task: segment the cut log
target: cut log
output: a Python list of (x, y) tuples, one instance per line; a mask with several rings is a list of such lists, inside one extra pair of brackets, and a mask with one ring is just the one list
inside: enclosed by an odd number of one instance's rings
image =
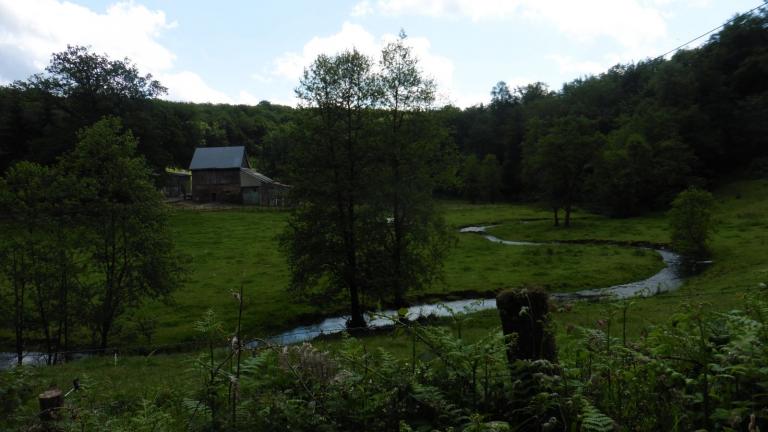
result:
[(49, 421), (56, 420), (59, 416), (59, 410), (62, 408), (64, 400), (62, 390), (53, 388), (38, 395), (40, 410), (39, 416), (42, 421)]
[(496, 299), (504, 335), (512, 336), (516, 341), (507, 350), (508, 360), (512, 363), (516, 360), (532, 360), (545, 359), (553, 362), (557, 362), (557, 356), (555, 340), (549, 325), (549, 297), (545, 291), (538, 289), (507, 290), (499, 294)]

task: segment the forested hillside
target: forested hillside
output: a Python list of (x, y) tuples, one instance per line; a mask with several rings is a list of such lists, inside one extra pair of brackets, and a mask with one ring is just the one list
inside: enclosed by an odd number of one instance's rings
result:
[[(167, 166), (187, 168), (196, 146), (212, 146), (245, 145), (252, 157), (264, 162), (262, 169), (272, 174), (280, 173), (278, 166), (284, 162), (284, 155), (274, 148), (286, 148), (279, 134), (292, 123), (294, 110), (289, 107), (271, 104), (265, 101), (256, 106), (197, 104), (165, 101), (154, 97), (163, 89), (161, 85), (153, 91), (137, 86), (130, 88), (125, 82), (137, 82), (143, 78), (129, 62), (115, 61), (87, 52), (84, 48), (72, 47), (67, 51), (55, 55), (46, 74), (0, 88), (0, 169), (3, 173), (14, 162), (24, 160), (45, 164), (49, 164), (75, 145), (77, 131), (92, 124), (103, 116), (118, 116), (139, 140), (139, 150), (157, 172)], [(91, 86), (92, 80), (99, 83)]]
[[(491, 88), (490, 103), (463, 109), (448, 106), (433, 109), (432, 114), (449, 134), (462, 155), (455, 183), (443, 185), (443, 192), (477, 201), (490, 201), (541, 198), (554, 209), (580, 204), (614, 216), (628, 216), (667, 206), (674, 194), (689, 184), (706, 185), (719, 176), (738, 171), (758, 174), (768, 168), (768, 52), (768, 12), (762, 10), (736, 18), (697, 49), (678, 51), (671, 59), (657, 58), (616, 65), (600, 75), (577, 78), (556, 91), (539, 82), (512, 89), (501, 81)], [(47, 164), (74, 146), (76, 132), (106, 115), (118, 115), (139, 140), (139, 150), (157, 172), (165, 166), (186, 167), (196, 146), (246, 145), (257, 169), (280, 179), (296, 138), (296, 109), (263, 102), (256, 106), (178, 103), (160, 100), (162, 84), (142, 76), (130, 62), (109, 60), (78, 46), (53, 56), (46, 73), (0, 88), (0, 169), (3, 173), (15, 161), (26, 160)]]

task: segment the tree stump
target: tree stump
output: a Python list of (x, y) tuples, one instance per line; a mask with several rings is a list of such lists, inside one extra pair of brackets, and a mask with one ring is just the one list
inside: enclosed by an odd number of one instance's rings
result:
[(58, 419), (58, 411), (63, 405), (64, 399), (62, 391), (54, 388), (41, 393), (38, 397), (40, 409), (40, 413), (39, 416), (42, 421), (50, 421)]
[(508, 346), (507, 352), (508, 360), (511, 364), (516, 360), (532, 360), (545, 359), (553, 362), (557, 362), (557, 353), (555, 339), (549, 328), (549, 298), (547, 293), (540, 289), (532, 289), (527, 288), (520, 290), (509, 290), (501, 292), (496, 299), (504, 335), (516, 335), (516, 342)]

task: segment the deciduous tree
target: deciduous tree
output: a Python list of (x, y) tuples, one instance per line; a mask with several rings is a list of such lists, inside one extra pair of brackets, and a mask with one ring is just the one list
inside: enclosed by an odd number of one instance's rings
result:
[(83, 190), (79, 197), (80, 213), (78, 222), (83, 226), (88, 246), (85, 251), (89, 263), (87, 280), (91, 282), (92, 292), (89, 301), (90, 319), (98, 335), (101, 348), (105, 348), (116, 319), (127, 310), (138, 306), (147, 298), (168, 299), (170, 294), (181, 282), (184, 268), (183, 262), (175, 252), (167, 227), (167, 213), (159, 193), (152, 184), (150, 171), (144, 159), (136, 154), (136, 140), (130, 132), (123, 130), (121, 122), (115, 118), (107, 118), (82, 131), (75, 149), (62, 158), (59, 167), (62, 173), (77, 179)]
[(680, 193), (673, 202), (669, 214), (670, 220), (672, 247), (685, 257), (692, 260), (706, 259), (711, 253), (708, 242), (714, 227), (713, 215), (714, 201), (712, 194), (707, 191), (692, 187)]
[(355, 49), (333, 56), (320, 55), (306, 71), (296, 92), (302, 103), (301, 129), (304, 133), (293, 154), (292, 193), (297, 205), (281, 240), (292, 272), (292, 288), (302, 294), (319, 293), (327, 299), (346, 291), (349, 301), (350, 327), (365, 327), (361, 296), (371, 282), (362, 276), (367, 273), (366, 266), (374, 265), (381, 253), (375, 249), (382, 247), (375, 235), (382, 232), (381, 226), (387, 222), (367, 202), (381, 174), (370, 134), (376, 89), (372, 71), (373, 61)]
[(555, 121), (540, 138), (533, 138), (533, 142), (527, 143), (524, 155), (526, 176), (534, 181), (543, 198), (554, 212), (554, 225), (559, 225), (558, 209), (565, 209), (564, 226), (570, 226), (570, 218), (573, 207), (579, 198), (587, 174), (587, 170), (596, 152), (602, 145), (604, 138), (595, 128), (595, 124), (586, 118), (569, 116)]
[(392, 294), (397, 306), (405, 305), (405, 291), (423, 288), (441, 274), (442, 262), (450, 242), (450, 235), (441, 216), (434, 207), (432, 195), (443, 173), (452, 170), (451, 161), (444, 156), (453, 154), (445, 134), (431, 119), (428, 111), (434, 102), (436, 86), (419, 68), (418, 59), (407, 44), (406, 35), (401, 30), (400, 37), (383, 48), (380, 61), (380, 73), (378, 77), (379, 99), (378, 105), (384, 118), (384, 126), (380, 128), (381, 148), (384, 162), (382, 177), (379, 181), (384, 213), (391, 216), (386, 244), (389, 250), (386, 282), (383, 290)]

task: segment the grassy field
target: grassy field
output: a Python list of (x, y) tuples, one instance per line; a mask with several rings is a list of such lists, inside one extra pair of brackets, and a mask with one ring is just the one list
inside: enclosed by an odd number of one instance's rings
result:
[[(179, 251), (191, 258), (190, 272), (186, 282), (174, 295), (172, 304), (150, 302), (134, 313), (123, 317), (117, 324), (118, 333), (111, 338), (112, 345), (125, 347), (147, 344), (147, 340), (136, 330), (138, 318), (155, 320), (158, 326), (150, 345), (183, 344), (196, 339), (193, 323), (209, 309), (213, 309), (230, 328), (236, 315), (236, 305), (231, 293), (243, 285), (247, 302), (243, 326), (251, 336), (266, 336), (331, 315), (344, 313), (347, 303), (343, 298), (326, 305), (309, 304), (293, 297), (286, 290), (289, 280), (289, 270), (276, 238), (286, 224), (287, 212), (253, 209), (210, 211), (175, 209), (171, 214), (170, 227)], [(475, 205), (447, 202), (442, 204), (448, 223), (457, 230), (456, 243), (445, 262), (445, 278), (426, 290), (411, 293), (408, 298), (411, 304), (470, 297), (493, 297), (499, 290), (527, 285), (538, 285), (555, 292), (604, 287), (644, 278), (658, 271), (664, 265), (654, 252), (604, 245), (510, 246), (492, 243), (477, 234), (458, 234), (458, 227), (511, 221), (516, 225), (522, 219), (547, 217), (547, 213), (522, 205)], [(6, 333), (4, 346), (11, 347), (10, 334)]]
[[(652, 326), (666, 321), (675, 313), (697, 307), (714, 311), (725, 311), (745, 307), (745, 299), (750, 296), (766, 296), (768, 292), (757, 287), (761, 283), (768, 283), (768, 180), (732, 182), (715, 190), (717, 228), (712, 237), (713, 264), (700, 274), (688, 278), (680, 291), (645, 298), (629, 300), (626, 326), (628, 337), (637, 337)], [(665, 216), (661, 214), (629, 219), (610, 219), (588, 214), (579, 214), (572, 228), (566, 230), (553, 227), (550, 220), (532, 220), (525, 223), (507, 219), (487, 219), (501, 224), (489, 231), (500, 237), (525, 240), (604, 239), (634, 241), (668, 242)], [(616, 324), (613, 328), (617, 336), (624, 324), (619, 320), (617, 309), (622, 305), (609, 302), (592, 303), (580, 302), (574, 304), (572, 310), (555, 312), (553, 316), (560, 350), (566, 350), (569, 345), (578, 342), (578, 333), (570, 330), (579, 327), (593, 328), (598, 320), (605, 320), (612, 317)], [(462, 336), (471, 339), (484, 335), (489, 331), (501, 331), (496, 311), (485, 311), (470, 315), (462, 330)], [(371, 348), (382, 347), (405, 356), (410, 355), (411, 343), (409, 338), (394, 334), (376, 336), (364, 339)], [(333, 349), (335, 342), (323, 342), (329, 349)]]
[[(278, 248), (276, 235), (284, 228), (287, 212), (250, 209), (215, 211), (198, 211), (179, 209), (172, 213), (171, 225), (179, 250), (193, 258), (188, 282), (175, 295), (175, 304), (149, 303), (136, 314), (156, 318), (159, 325), (151, 345), (186, 343), (197, 338), (192, 324), (209, 308), (214, 309), (227, 326), (231, 326), (235, 313), (235, 303), (230, 293), (243, 284), (248, 302), (245, 317), (246, 333), (256, 336), (270, 335), (325, 315), (343, 312), (346, 303), (341, 300), (332, 305), (312, 305), (294, 300), (286, 291), (289, 275), (285, 260)], [(472, 295), (489, 296), (502, 289), (532, 284), (543, 286), (553, 291), (565, 291), (606, 286), (643, 278), (657, 271), (663, 264), (653, 252), (611, 246), (579, 245), (509, 246), (492, 243), (475, 234), (457, 234), (457, 244), (446, 261), (444, 281), (424, 292), (412, 293), (410, 300), (414, 303)], [(728, 294), (752, 287), (768, 278), (768, 269), (763, 258), (766, 242), (766, 215), (768, 211), (768, 181), (730, 183), (716, 192), (718, 229), (713, 238), (715, 264), (703, 274), (690, 279), (683, 290), (675, 294), (636, 302), (634, 306), (643, 324), (668, 315), (669, 305), (679, 304), (680, 296), (694, 296), (696, 300), (713, 302), (724, 308), (739, 305), (738, 296)], [(489, 230), (500, 238), (537, 241), (588, 239), (635, 240), (667, 242), (666, 218), (661, 214), (629, 219), (610, 219), (583, 212), (576, 212), (573, 226), (567, 229), (552, 226), (549, 212), (525, 205), (475, 205), (445, 201), (442, 205), (449, 224), (456, 229), (469, 225), (496, 225)], [(122, 347), (145, 344), (145, 340), (137, 334), (131, 317), (126, 317), (119, 327), (123, 330), (113, 341)], [(586, 322), (580, 317), (596, 315), (600, 306), (580, 305), (585, 313), (570, 313), (575, 324)]]
[[(647, 298), (630, 300), (626, 325), (629, 338), (637, 337), (651, 325), (664, 322), (677, 311), (691, 307), (701, 307), (712, 310), (727, 310), (743, 307), (745, 296), (766, 295), (756, 286), (761, 282), (768, 282), (768, 263), (765, 253), (768, 242), (768, 180), (733, 183), (716, 191), (718, 228), (713, 237), (714, 264), (704, 272), (689, 279), (679, 291)], [(152, 399), (165, 394), (187, 395), (199, 384), (198, 375), (190, 369), (197, 354), (183, 354), (119, 357), (116, 364), (112, 356), (88, 359), (49, 368), (34, 368), (34, 380), (42, 386), (54, 383), (65, 388), (74, 377), (86, 377), (88, 382), (111, 400), (136, 404), (139, 399)], [(538, 214), (534, 209), (510, 206), (481, 206), (476, 209), (456, 204), (447, 204), (451, 222), (456, 226), (478, 223), (502, 223), (494, 232), (512, 238), (547, 239), (602, 238), (663, 241), (664, 215), (622, 220), (609, 220), (584, 214), (579, 215), (572, 230), (555, 229), (545, 221), (520, 224), (519, 217)], [(594, 327), (597, 320), (613, 317), (612, 333), (618, 337), (622, 324), (616, 303), (576, 303), (572, 310), (553, 313), (559, 350), (565, 354), (573, 344), (579, 344), (578, 327)], [(460, 325), (463, 339), (472, 340), (500, 329), (497, 312), (491, 310), (468, 315)], [(367, 336), (363, 341), (369, 349), (383, 348), (402, 358), (411, 358), (412, 339), (400, 333)], [(232, 218), (246, 232), (259, 236), (246, 214), (226, 212), (214, 214), (176, 215), (176, 220), (191, 224), (185, 229), (200, 228), (200, 236), (206, 228), (197, 224), (210, 218)], [(486, 246), (492, 249), (497, 245), (482, 242), (479, 236), (462, 237), (458, 251)], [(207, 271), (225, 256), (239, 256), (212, 246), (208, 252), (199, 251), (210, 260)], [(273, 221), (272, 229), (281, 225), (283, 216), (279, 213), (261, 213), (256, 218), (261, 221)], [(337, 339), (315, 342), (323, 349), (334, 350), (338, 345)], [(450, 320), (443, 320), (435, 324), (446, 326), (458, 334), (458, 325)], [(212, 229), (208, 235), (226, 245), (229, 241)], [(278, 255), (263, 251), (259, 258), (278, 259)], [(424, 346), (417, 345), (417, 356), (429, 356)], [(227, 304), (229, 295), (222, 288), (220, 304)], [(211, 274), (208, 282), (199, 282), (198, 288), (202, 290), (215, 278)], [(526, 266), (516, 265), (507, 270), (511, 274)], [(246, 274), (255, 284), (258, 279), (255, 272)], [(236, 284), (240, 275), (225, 273)], [(194, 239), (200, 245), (206, 244), (202, 236)], [(507, 249), (499, 247), (499, 253), (509, 253)], [(530, 227), (537, 235), (526, 234)], [(247, 249), (256, 254), (257, 247)], [(564, 278), (579, 277), (574, 273)], [(254, 310), (255, 299), (248, 312)], [(521, 250), (519, 259), (527, 254)], [(520, 213), (514, 213), (508, 209), (517, 209)]]
[[(321, 316), (343, 313), (346, 305), (343, 298), (329, 305), (312, 305), (298, 300), (286, 291), (289, 280), (289, 271), (275, 237), (284, 229), (287, 212), (244, 210), (200, 211), (178, 209), (172, 213), (171, 224), (174, 237), (180, 251), (191, 257), (192, 261), (188, 282), (174, 296), (174, 304), (151, 303), (137, 313), (158, 319), (158, 328), (153, 343), (166, 344), (194, 340), (193, 322), (211, 307), (229, 326), (236, 315), (236, 305), (230, 293), (243, 285), (248, 303), (245, 315), (245, 329), (249, 334), (263, 336), (316, 320)], [(602, 245), (509, 246), (492, 243), (477, 234), (457, 234), (457, 243), (445, 263), (445, 279), (426, 290), (411, 293), (408, 299), (412, 304), (472, 296), (491, 297), (500, 290), (527, 285), (538, 285), (555, 292), (604, 287), (644, 278), (658, 271), (664, 265), (654, 252)], [(457, 229), (465, 225), (540, 217), (547, 214), (525, 206), (511, 205), (472, 205), (445, 203), (443, 207), (449, 223)], [(130, 334), (132, 325), (129, 318), (122, 323), (127, 336), (112, 339), (125, 345), (142, 342)]]

